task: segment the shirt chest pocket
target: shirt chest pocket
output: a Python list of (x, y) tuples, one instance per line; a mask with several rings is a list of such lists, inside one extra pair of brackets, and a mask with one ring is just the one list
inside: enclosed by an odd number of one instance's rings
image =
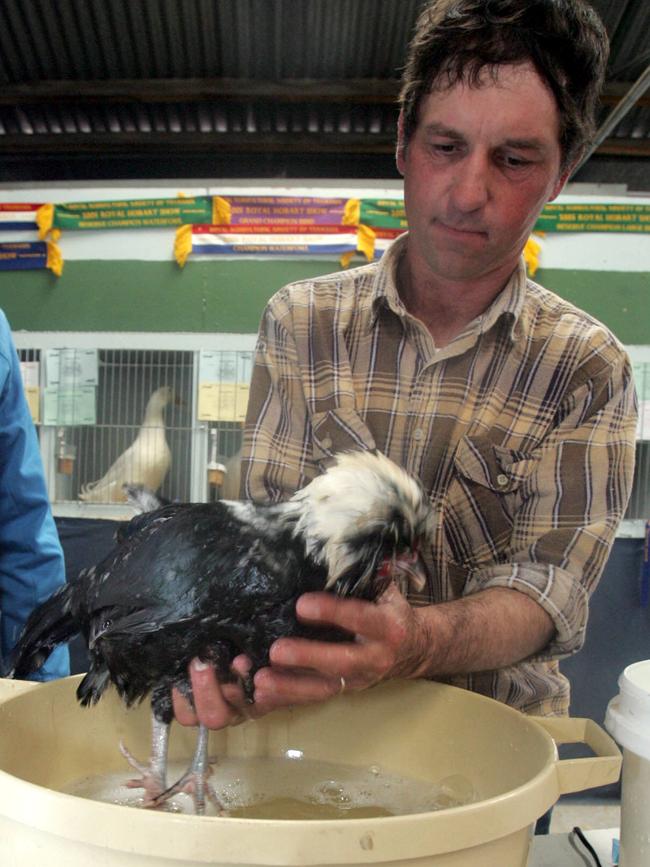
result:
[(472, 569), (489, 562), (504, 562), (508, 556), (516, 514), (523, 504), (530, 491), (530, 478), (537, 462), (535, 458), (520, 451), (495, 446), (486, 437), (466, 436), (460, 441), (453, 459), (452, 475), (445, 499), (443, 526), (447, 557), (452, 561)]
[(355, 450), (374, 450), (376, 446), (373, 435), (361, 417), (355, 409), (342, 407), (319, 413), (315, 413), (312, 417), (312, 446), (314, 459), (324, 466), (331, 462), (332, 457), (339, 452)]

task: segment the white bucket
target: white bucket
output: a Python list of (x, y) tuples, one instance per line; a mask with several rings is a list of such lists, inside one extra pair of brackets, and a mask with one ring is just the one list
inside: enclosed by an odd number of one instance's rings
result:
[(647, 867), (650, 863), (650, 659), (627, 666), (619, 678), (620, 694), (610, 701), (606, 714), (605, 727), (623, 748), (620, 857), (619, 867)]

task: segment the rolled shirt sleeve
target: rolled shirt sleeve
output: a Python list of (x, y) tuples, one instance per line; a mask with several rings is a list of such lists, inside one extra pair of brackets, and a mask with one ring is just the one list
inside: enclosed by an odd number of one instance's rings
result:
[(569, 390), (558, 411), (558, 423), (539, 449), (527, 457), (530, 468), (518, 487), (519, 505), (514, 517), (509, 549), (502, 554), (508, 562), (486, 564), (471, 571), (465, 587), (465, 596), (494, 586), (515, 589), (536, 601), (552, 618), (556, 632), (551, 642), (534, 660), (557, 658), (571, 654), (582, 648), (586, 633), (589, 597), (595, 588), (608, 558), (618, 525), (623, 516), (633, 479), (637, 409), (630, 362), (622, 350), (613, 365), (606, 365), (594, 376), (583, 382), (578, 370), (575, 386)]

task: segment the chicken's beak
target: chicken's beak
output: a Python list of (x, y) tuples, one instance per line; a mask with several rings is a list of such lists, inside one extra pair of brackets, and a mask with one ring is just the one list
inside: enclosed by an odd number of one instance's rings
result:
[(379, 570), (379, 575), (389, 575), (399, 584), (406, 585), (410, 591), (421, 592), (427, 584), (428, 574), (425, 564), (418, 552), (410, 552), (406, 554), (401, 554), (384, 560)]

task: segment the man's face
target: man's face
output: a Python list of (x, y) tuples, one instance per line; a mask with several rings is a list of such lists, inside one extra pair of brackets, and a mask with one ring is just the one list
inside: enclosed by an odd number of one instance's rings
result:
[(417, 126), (405, 150), (398, 146), (397, 166), (404, 177), (405, 203), (409, 226), (408, 254), (411, 266), (420, 277), (475, 281), (491, 274), (507, 277), (511, 273), (542, 207), (559, 194), (569, 172), (560, 173), (559, 118), (554, 98), (530, 64), (500, 67), (496, 80), (486, 75), (478, 88), (460, 83), (448, 90), (432, 92), (421, 101)]

